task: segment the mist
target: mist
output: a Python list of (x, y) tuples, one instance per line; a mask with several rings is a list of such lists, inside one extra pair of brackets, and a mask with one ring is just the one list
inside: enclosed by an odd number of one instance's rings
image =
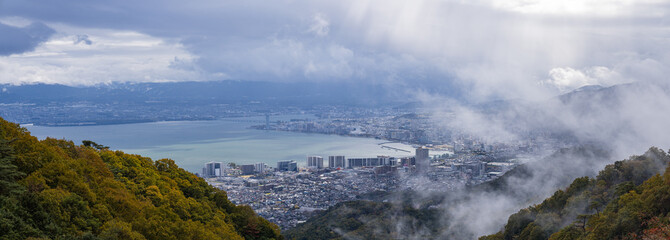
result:
[[(35, 84), (61, 84), (69, 86), (94, 86), (130, 83), (152, 83), (206, 81), (262, 81), (300, 85), (305, 82), (329, 90), (329, 86), (341, 84), (351, 89), (362, 88), (360, 95), (418, 101), (437, 127), (489, 143), (516, 143), (521, 142), (552, 143), (523, 166), (527, 178), (506, 178), (509, 192), (489, 191), (468, 192), (468, 188), (435, 191), (421, 188), (424, 181), (421, 176), (408, 182), (406, 188), (422, 190), (414, 205), (421, 206), (422, 200), (436, 195), (454, 199), (435, 207), (444, 211), (442, 237), (467, 239), (499, 231), (509, 215), (544, 198), (576, 177), (593, 176), (606, 164), (643, 152), (651, 146), (667, 149), (670, 144), (670, 82), (670, 33), (668, 29), (670, 3), (653, 0), (624, 1), (612, 0), (584, 1), (523, 0), (503, 1), (418, 0), (409, 2), (396, 0), (291, 1), (203, 1), (196, 3), (180, 1), (70, 1), (6, 0), (0, 3), (0, 84), (18, 85)], [(397, 230), (415, 229), (414, 223), (399, 221)], [(407, 234), (406, 238), (418, 238), (422, 235)]]
[[(427, 196), (441, 196), (447, 199), (437, 207), (446, 213), (443, 219), (444, 229), (440, 236), (451, 239), (470, 239), (500, 231), (510, 215), (522, 209), (539, 203), (557, 190), (565, 188), (576, 178), (584, 176), (594, 177), (606, 165), (633, 155), (640, 155), (653, 146), (665, 149), (670, 148), (670, 130), (667, 125), (670, 121), (670, 88), (661, 80), (653, 80), (616, 85), (610, 87), (590, 86), (537, 101), (519, 100), (500, 101), (483, 104), (465, 104), (448, 98), (427, 94), (420, 97), (435, 123), (459, 134), (468, 135), (487, 143), (510, 143), (525, 141), (552, 142), (551, 147), (530, 157), (530, 161), (518, 167), (523, 173), (504, 178), (504, 190), (480, 188), (463, 188), (452, 190), (426, 192), (411, 181), (406, 182), (410, 188), (416, 188), (423, 193), (416, 198), (417, 203), (425, 203)], [(658, 166), (660, 172), (664, 166)]]

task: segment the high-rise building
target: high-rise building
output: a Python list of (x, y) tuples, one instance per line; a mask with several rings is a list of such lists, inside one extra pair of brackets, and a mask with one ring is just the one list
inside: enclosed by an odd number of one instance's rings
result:
[(297, 162), (293, 160), (285, 160), (281, 161), (278, 161), (277, 166), (277, 170), (280, 171), (296, 171), (298, 170), (297, 166)]
[(364, 159), (362, 158), (348, 158), (347, 161), (347, 167), (350, 168), (361, 167), (365, 166)]
[(417, 171), (422, 172), (427, 170), (430, 166), (430, 164), (429, 149), (425, 147), (420, 147), (416, 149), (415, 162)]
[(250, 175), (255, 173), (255, 168), (254, 164), (248, 164), (246, 165), (242, 165), (241, 164), (240, 169), (243, 175)]
[(396, 160), (394, 157), (386, 156), (379, 156), (377, 157), (379, 160), (379, 165), (382, 166), (391, 166), (395, 165)]
[(258, 173), (263, 173), (265, 172), (267, 168), (266, 169), (266, 164), (264, 163), (258, 163), (254, 164), (254, 171)]
[(347, 159), (347, 168), (364, 167), (368, 167), (379, 166), (380, 162), (379, 158), (351, 158)]
[(223, 174), (224, 166), (222, 162), (209, 162), (205, 164), (205, 168), (203, 170), (203, 177), (215, 177), (222, 176)]
[(278, 161), (277, 164), (277, 170), (280, 171), (288, 171), (289, 165), (289, 163), (292, 161), (286, 160), (284, 161)]
[(306, 166), (313, 168), (322, 169), (323, 167), (323, 157), (319, 156), (309, 156), (307, 157), (308, 165)]
[(400, 165), (410, 167), (410, 166), (414, 166), (416, 162), (415, 159), (415, 157), (405, 157), (400, 159)]
[(468, 168), (472, 170), (472, 175), (476, 177), (483, 176), (486, 174), (486, 162), (475, 162), (467, 164)]
[(374, 168), (375, 175), (376, 174), (385, 174), (394, 173), (397, 171), (397, 167), (393, 167), (388, 165), (384, 165), (382, 166), (378, 166)]
[(346, 163), (345, 156), (329, 156), (329, 167), (332, 168), (342, 168), (346, 167)]
[(388, 165), (391, 166), (397, 166), (398, 164), (398, 159), (394, 158), (396, 157), (391, 157), (390, 159), (389, 157)]

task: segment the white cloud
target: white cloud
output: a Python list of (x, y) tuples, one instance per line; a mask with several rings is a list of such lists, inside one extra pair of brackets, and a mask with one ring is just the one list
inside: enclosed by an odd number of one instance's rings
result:
[(328, 20), (326, 18), (324, 14), (318, 13), (320, 14), (315, 14), (313, 18), (313, 22), (311, 26), (310, 27), (309, 31), (315, 34), (320, 37), (324, 37), (327, 36), (330, 30), (329, 28), (330, 24)]
[[(656, 24), (664, 21), (668, 7), (647, 1), (638, 4), (628, 1), (621, 7), (618, 1), (600, 1), (596, 4), (568, 1), (561, 11), (545, 12), (541, 9), (552, 9), (554, 1), (503, 1), (508, 4), (528, 9), (521, 11), (497, 5), (502, 1), (387, 1), (370, 0), (354, 2), (342, 21), (345, 29), (361, 34), (365, 45), (385, 51), (410, 55), (419, 60), (437, 65), (466, 91), (469, 98), (475, 101), (484, 101), (497, 98), (541, 99), (556, 93), (541, 85), (550, 70), (567, 66), (583, 70), (601, 66), (616, 72), (630, 62), (624, 53), (638, 53), (650, 60), (663, 61), (668, 44), (660, 39), (668, 39), (667, 28)], [(635, 77), (627, 70), (620, 73), (625, 79), (645, 81), (650, 79)], [(664, 14), (648, 14), (644, 9), (654, 8)], [(611, 83), (602, 78), (590, 76), (600, 82)], [(606, 13), (601, 12), (610, 8), (615, 9)]]
[(197, 58), (186, 51), (182, 45), (176, 42), (168, 41), (133, 31), (121, 31), (105, 29), (88, 29), (56, 24), (51, 26), (58, 31), (55, 36), (38, 46), (34, 51), (0, 57), (0, 84), (30, 84), (41, 83), (75, 85), (86, 85), (105, 84), (115, 82), (154, 82), (196, 80), (207, 79), (207, 75), (195, 68), (187, 69), (170, 67), (177, 58), (182, 62), (192, 62)]
[(658, 4), (666, 2), (662, 0), (591, 0), (587, 1), (577, 0), (564, 0), (560, 1), (548, 0), (520, 0), (494, 1), (486, 2), (497, 8), (517, 12), (528, 14), (569, 15), (582, 15), (591, 17), (595, 16), (600, 17), (608, 17), (629, 16), (631, 9), (637, 8), (641, 8), (646, 12), (647, 16), (659, 16), (664, 14), (664, 10), (659, 8), (653, 7)]
[(25, 27), (31, 24), (32, 22), (29, 20), (25, 18), (14, 16), (10, 16), (12, 17), (0, 17), (0, 23), (2, 23), (10, 26), (19, 27)]
[[(628, 0), (564, 1), (524, 0), (502, 1), (423, 0), (411, 1), (389, 0), (357, 0), (327, 1), (285, 0), (269, 3), (262, 1), (204, 1), (196, 3), (169, 0), (158, 3), (151, 1), (131, 4), (123, 1), (88, 3), (93, 12), (85, 14), (71, 10), (79, 1), (55, 4), (47, 2), (27, 10), (18, 0), (0, 12), (0, 19), (15, 26), (30, 24), (25, 19), (45, 22), (51, 26), (55, 22), (68, 23), (55, 28), (62, 33), (66, 27), (86, 26), (109, 31), (109, 38), (125, 38), (110, 32), (137, 34), (118, 42), (106, 42), (106, 47), (136, 49), (132, 51), (99, 51), (98, 55), (110, 54), (110, 58), (118, 58), (125, 54), (130, 61), (138, 61), (152, 54), (160, 55), (163, 62), (152, 67), (151, 79), (206, 80), (218, 75), (240, 80), (287, 81), (359, 81), (388, 82), (396, 86), (432, 89), (437, 85), (449, 85), (459, 89), (469, 100), (480, 101), (501, 98), (539, 99), (558, 92), (546, 89), (547, 73), (560, 71), (567, 67), (583, 72), (595, 66), (601, 66), (619, 74), (622, 79), (641, 81), (664, 76), (658, 67), (670, 65), (670, 58), (663, 56), (668, 48), (667, 3), (653, 0), (632, 1)], [(128, 81), (136, 77), (118, 77), (118, 71), (108, 71), (105, 77), (101, 65), (98, 78), (113, 81)], [(174, 58), (191, 61), (190, 71), (167, 67)], [(88, 34), (93, 48), (100, 50), (95, 33), (73, 31), (72, 36)], [(61, 64), (88, 56), (69, 53)], [(576, 77), (560, 87), (568, 89), (580, 84)], [(68, 12), (57, 16), (43, 16), (42, 11)], [(32, 55), (56, 55), (64, 52), (46, 52), (42, 49)], [(584, 72), (586, 82), (601, 79)], [(42, 76), (57, 82), (57, 76)], [(140, 56), (140, 50), (153, 53)], [(554, 79), (549, 79), (561, 84), (564, 79)], [(58, 59), (52, 58), (49, 63), (56, 63)]]
[(549, 79), (543, 82), (543, 83), (554, 86), (558, 90), (563, 93), (588, 85), (598, 85), (608, 87), (617, 84), (626, 83), (618, 72), (608, 69), (610, 68), (599, 66), (592, 67), (581, 70), (577, 70), (569, 67), (561, 68), (554, 68), (549, 71)]

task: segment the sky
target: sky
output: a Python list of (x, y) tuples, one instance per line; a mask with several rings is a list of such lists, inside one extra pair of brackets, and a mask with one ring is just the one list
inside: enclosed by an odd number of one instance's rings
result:
[(117, 83), (231, 80), (296, 82), (305, 81), (361, 82), (418, 89), (445, 84), (467, 92), (471, 99), (536, 99), (594, 84), (607, 86), (634, 81), (659, 81), (668, 71), (669, 56), (668, 2), (656, 0), (608, 0), (578, 1), (515, 0), (505, 1), (479, 0), (470, 1), (420, 0), (412, 1), (374, 0), (307, 1), (299, 0), (259, 1), (200, 0), (196, 1), (153, 0), (143, 1), (82, 1), (0, 0), (0, 84), (58, 83), (74, 86)]
[[(641, 153), (650, 146), (668, 147), (670, 131), (666, 124), (670, 121), (670, 67), (670, 1), (666, 0), (349, 0), (246, 0), (242, 1), (214, 0), (177, 1), (173, 0), (114, 1), (56, 0), (0, 0), (0, 83), (17, 85), (43, 83), (76, 86), (91, 86), (121, 83), (235, 80), (242, 81), (360, 83), (415, 93), (414, 97), (429, 106), (437, 123), (495, 142), (523, 140), (513, 128), (543, 129), (554, 128), (571, 134), (579, 141), (605, 143), (613, 150), (614, 160)], [(497, 232), (511, 214), (529, 203), (504, 196), (480, 196), (467, 204), (456, 218), (479, 222), (461, 230), (481, 235)], [(482, 114), (440, 93), (460, 92), (468, 101), (481, 102), (499, 99), (526, 100), (533, 102), (491, 115)], [(566, 102), (552, 97), (588, 85), (611, 86), (625, 83), (646, 83), (622, 90), (613, 97), (603, 95)], [(571, 166), (594, 173), (604, 165), (604, 161), (568, 160), (556, 164)], [(560, 174), (556, 177), (538, 173), (548, 183), (522, 187), (550, 194), (555, 187), (554, 180), (573, 176)], [(543, 168), (554, 171), (552, 163)]]

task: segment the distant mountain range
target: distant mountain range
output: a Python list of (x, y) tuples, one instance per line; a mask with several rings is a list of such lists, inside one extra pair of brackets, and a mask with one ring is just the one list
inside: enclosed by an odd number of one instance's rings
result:
[(226, 117), (235, 117), (252, 115), (265, 112), (282, 113), (293, 113), (317, 108), (326, 105), (330, 106), (375, 108), (380, 107), (409, 108), (414, 97), (405, 90), (398, 90), (385, 85), (371, 85), (341, 82), (303, 83), (256, 82), (250, 81), (214, 81), (210, 82), (143, 83), (133, 84), (116, 84), (96, 86), (77, 87), (61, 85), (43, 84), (12, 86), (14, 85), (0, 85), (0, 116), (15, 122), (55, 126), (114, 124), (161, 121), (208, 120)]
[(575, 141), (590, 142), (606, 139), (607, 141), (621, 139), (620, 136), (638, 135), (638, 133), (630, 132), (634, 129), (645, 129), (651, 125), (642, 122), (639, 116), (646, 116), (650, 119), (666, 119), (670, 121), (667, 114), (661, 110), (670, 104), (670, 90), (662, 86), (644, 83), (630, 83), (606, 87), (595, 85), (586, 86), (558, 96), (550, 97), (542, 101), (511, 100), (490, 102), (469, 107), (474, 111), (488, 119), (493, 119), (507, 130), (511, 132), (550, 132), (556, 137), (571, 138)]
[(132, 84), (116, 84), (96, 86), (75, 87), (62, 85), (41, 84), (16, 86), (10, 85), (0, 85), (0, 103), (37, 103), (86, 101), (95, 103), (104, 102), (135, 102), (156, 101), (172, 103), (255, 103), (280, 104), (298, 106), (308, 106), (319, 104), (374, 106), (409, 102), (412, 98), (409, 93), (386, 85), (376, 85), (356, 83), (326, 82), (300, 82), (288, 83), (241, 81), (213, 81), (209, 82), (142, 83)]

